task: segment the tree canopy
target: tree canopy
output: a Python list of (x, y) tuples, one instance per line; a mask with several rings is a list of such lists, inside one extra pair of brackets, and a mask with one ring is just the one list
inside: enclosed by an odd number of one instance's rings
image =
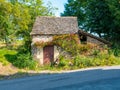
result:
[(44, 16), (52, 15), (54, 14), (53, 11), (55, 8), (53, 8), (49, 3), (49, 6), (48, 7), (43, 5), (43, 4), (42, 0), (0, 0), (0, 40), (4, 40), (5, 41), (7, 45), (12, 41), (19, 37), (24, 39), (25, 43), (28, 42), (29, 42), (29, 44), (25, 44), (28, 45), (30, 45), (30, 33), (35, 19), (38, 16), (42, 16), (46, 15)]
[(119, 32), (120, 34), (120, 23), (119, 25), (120, 21), (120, 5), (119, 0), (68, 0), (68, 4), (67, 2), (64, 7), (65, 7), (65, 9), (63, 13), (61, 13), (61, 16), (76, 16), (78, 17), (78, 21), (79, 27), (83, 29), (84, 30), (89, 31), (90, 33), (94, 33), (99, 35), (97, 36), (104, 38), (108, 40), (111, 40), (118, 41), (120, 37)]

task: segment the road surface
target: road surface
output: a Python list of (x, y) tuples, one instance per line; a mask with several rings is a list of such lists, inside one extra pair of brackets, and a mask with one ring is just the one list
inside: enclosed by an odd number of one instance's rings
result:
[(65, 86), (75, 84), (79, 84), (77, 83), (81, 84), (87, 82), (98, 80), (105, 79), (120, 77), (120, 66), (114, 66), (110, 67), (104, 67), (92, 68), (76, 70), (64, 72), (60, 74), (44, 74), (36, 76), (27, 77), (18, 79), (8, 80), (1, 80), (0, 83), (0, 90), (57, 90), (57, 88)]

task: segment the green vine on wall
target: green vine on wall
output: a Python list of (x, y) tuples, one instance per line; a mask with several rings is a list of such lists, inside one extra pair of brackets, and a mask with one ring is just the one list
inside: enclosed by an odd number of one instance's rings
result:
[(80, 44), (80, 40), (77, 34), (66, 34), (62, 35), (55, 35), (53, 36), (53, 40), (48, 42), (41, 41), (40, 43), (40, 41), (35, 43), (35, 47), (36, 46), (41, 48), (44, 47), (48, 45), (54, 45), (58, 46), (62, 48), (66, 51), (72, 54), (72, 55), (76, 55), (76, 54), (88, 51), (91, 47), (89, 44), (83, 45), (85, 44)]

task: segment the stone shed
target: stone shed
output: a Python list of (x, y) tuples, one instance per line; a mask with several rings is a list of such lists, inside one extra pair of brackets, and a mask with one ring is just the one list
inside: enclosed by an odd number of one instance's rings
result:
[(96, 36), (86, 32), (82, 30), (78, 30), (78, 32), (81, 43), (85, 44), (90, 43), (101, 46), (106, 46), (104, 45), (110, 46), (111, 45), (109, 41), (107, 41), (104, 39), (100, 38)]
[(39, 62), (41, 64), (50, 64), (48, 63), (53, 62), (58, 58), (59, 54), (59, 50), (58, 47), (52, 44), (53, 45), (48, 44), (50, 45), (44, 45), (44, 47), (38, 47), (34, 44), (41, 42), (40, 43), (51, 42), (53, 40), (53, 36), (58, 35), (74, 34), (78, 33), (78, 27), (77, 18), (75, 17), (58, 17), (40, 16), (38, 17), (37, 17), (33, 26), (32, 33), (31, 31), (32, 42), (31, 46), (32, 48), (32, 52), (33, 58)]

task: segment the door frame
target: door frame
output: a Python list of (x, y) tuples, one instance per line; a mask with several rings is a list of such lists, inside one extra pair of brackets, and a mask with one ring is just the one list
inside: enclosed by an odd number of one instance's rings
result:
[(44, 47), (43, 48), (43, 64), (52, 64), (50, 63), (54, 62), (54, 45), (48, 45)]

